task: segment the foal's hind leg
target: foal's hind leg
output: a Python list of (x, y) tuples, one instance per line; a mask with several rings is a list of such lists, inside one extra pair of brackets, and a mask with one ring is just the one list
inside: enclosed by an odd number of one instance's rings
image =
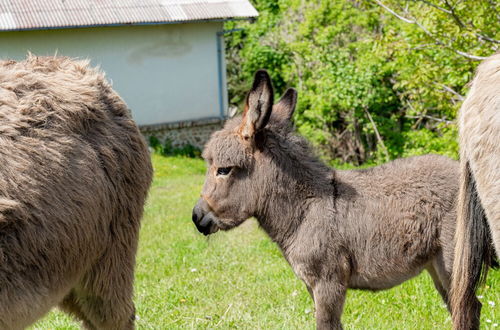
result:
[(443, 273), (444, 269), (438, 266), (436, 261), (432, 261), (426, 268), (430, 275), (433, 281), (435, 287), (441, 296), (447, 307), (450, 312), (449, 297), (449, 281), (450, 283), (449, 277), (446, 279)]

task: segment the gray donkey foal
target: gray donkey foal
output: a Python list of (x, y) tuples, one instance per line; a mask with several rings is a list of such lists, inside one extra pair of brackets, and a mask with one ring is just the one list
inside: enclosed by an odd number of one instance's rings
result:
[(295, 272), (305, 283), (315, 303), (317, 325), (318, 329), (342, 329), (340, 320), (347, 288), (374, 290), (388, 289), (419, 274), (424, 269), (428, 270), (437, 289), (446, 303), (452, 266), (453, 240), (456, 214), (454, 210), (458, 187), (458, 167), (456, 162), (444, 157), (432, 155), (398, 160), (371, 169), (347, 171), (337, 171), (328, 167), (313, 156), (306, 140), (293, 132), (291, 121), (297, 95), (295, 90), (289, 89), (277, 104), (273, 105), (273, 90), (268, 74), (261, 70), (256, 73), (252, 90), (248, 94), (243, 116), (228, 121), (223, 129), (213, 134), (203, 153), (209, 167), (201, 196), (193, 211), (193, 220), (199, 231), (206, 235), (236, 227), (250, 217), (255, 216), (260, 225), (278, 245)]

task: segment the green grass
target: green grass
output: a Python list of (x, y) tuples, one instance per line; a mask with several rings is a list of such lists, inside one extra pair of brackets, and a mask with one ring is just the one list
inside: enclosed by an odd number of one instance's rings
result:
[[(250, 220), (230, 232), (216, 234), (208, 239), (198, 233), (191, 221), (191, 210), (199, 195), (204, 178), (205, 166), (201, 160), (177, 157), (154, 156), (155, 178), (146, 208), (141, 234), (137, 263), (135, 291), (135, 303), (139, 319), (136, 324), (138, 329), (204, 329), (208, 328), (277, 329), (314, 329), (313, 304), (304, 285), (297, 279), (277, 248), (258, 227), (255, 221)], [(349, 291), (342, 320), (346, 329), (447, 329), (451, 327), (450, 316), (426, 273), (393, 289), (376, 293), (353, 290)], [(498, 323), (500, 329), (500, 272), (491, 271), (486, 286), (480, 293), (483, 297), (482, 329), (494, 329), (493, 324)], [(42, 320), (34, 325), (32, 329), (76, 329), (80, 325), (55, 309)], [(498, 306), (489, 306), (488, 301), (495, 302)]]

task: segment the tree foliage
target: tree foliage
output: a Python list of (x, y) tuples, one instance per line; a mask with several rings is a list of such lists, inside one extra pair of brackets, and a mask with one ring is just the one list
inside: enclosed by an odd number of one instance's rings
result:
[(299, 89), (299, 101), (295, 119), (298, 129), (316, 145), (324, 156), (336, 162), (347, 162), (355, 164), (377, 163), (398, 157), (434, 152), (456, 157), (457, 151), (455, 117), (475, 68), (481, 59), (494, 53), (500, 46), (500, 25), (499, 6), (495, 0), (370, 0), (360, 1), (338, 0), (325, 1), (317, 0), (253, 0), (260, 15), (255, 22), (228, 22), (226, 28), (242, 28), (226, 37), (230, 104), (240, 105), (251, 82), (254, 70), (265, 67), (270, 73), (279, 94), (288, 86)]

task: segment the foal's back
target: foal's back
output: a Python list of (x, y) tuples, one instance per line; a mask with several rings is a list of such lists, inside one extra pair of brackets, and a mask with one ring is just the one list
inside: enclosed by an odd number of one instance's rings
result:
[(397, 160), (380, 166), (369, 169), (337, 172), (339, 187), (337, 206), (339, 213), (343, 214), (351, 235), (346, 235), (350, 240), (354, 269), (352, 280), (353, 287), (373, 289), (382, 289), (394, 286), (419, 273), (437, 254), (442, 254), (443, 260), (451, 270), (452, 246), (455, 222), (455, 200), (458, 189), (458, 163), (446, 157), (434, 155), (426, 155)]

